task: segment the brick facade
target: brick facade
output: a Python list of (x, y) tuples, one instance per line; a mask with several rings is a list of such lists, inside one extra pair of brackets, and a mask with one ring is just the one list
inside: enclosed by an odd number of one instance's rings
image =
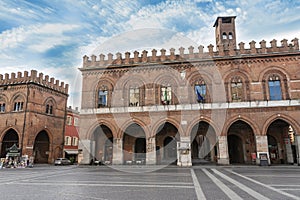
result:
[(1, 107), (0, 118), (1, 123), (0, 125), (1, 157), (5, 157), (7, 148), (15, 144), (21, 149), (21, 154), (33, 157), (35, 163), (52, 163), (57, 157), (61, 157), (63, 152), (64, 132), (66, 112), (66, 106), (68, 95), (68, 85), (53, 79), (52, 77), (49, 81), (49, 76), (45, 76), (41, 73), (37, 74), (37, 71), (31, 70), (30, 75), (26, 70), (23, 75), (18, 71), (17, 77), (15, 73), (10, 74), (0, 75), (0, 103)]
[[(254, 159), (262, 153), (266, 153), (270, 163), (292, 163), (297, 162), (299, 136), (300, 130), (299, 117), (300, 81), (299, 62), (300, 56), (298, 38), (293, 39), (290, 44), (284, 38), (279, 46), (276, 40), (271, 41), (268, 48), (264, 39), (258, 48), (254, 40), (249, 43), (249, 50), (242, 42), (236, 45), (234, 17), (219, 17), (215, 23), (217, 51), (213, 45), (209, 45), (207, 52), (203, 50), (203, 45), (197, 48), (189, 47), (187, 55), (184, 48), (179, 48), (178, 55), (174, 48), (167, 55), (166, 50), (161, 49), (159, 56), (154, 48), (150, 57), (147, 51), (143, 51), (139, 57), (138, 51), (132, 56), (126, 51), (124, 59), (119, 52), (115, 60), (110, 53), (107, 60), (103, 54), (99, 56), (83, 57), (83, 65), (80, 69), (83, 76), (80, 133), (83, 158), (82, 163), (88, 163), (90, 159), (94, 158), (114, 164), (127, 164), (138, 163), (155, 164), (176, 162), (179, 166), (189, 166), (200, 162), (213, 162), (221, 164), (238, 163), (244, 163), (249, 164), (259, 160)], [(296, 140), (289, 140), (292, 134)], [(194, 49), (200, 50), (194, 53)]]

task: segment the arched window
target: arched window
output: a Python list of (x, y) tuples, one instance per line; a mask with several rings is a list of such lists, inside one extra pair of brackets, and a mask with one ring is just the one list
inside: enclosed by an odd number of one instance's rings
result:
[(137, 87), (132, 87), (130, 88), (129, 89), (129, 106), (139, 106), (140, 104), (140, 89)]
[(223, 31), (222, 38), (223, 39), (227, 39), (227, 34), (224, 32)]
[(272, 100), (282, 100), (282, 95), (281, 84), (280, 77), (278, 75), (274, 74), (270, 76), (268, 81), (269, 93), (269, 99)]
[(0, 111), (1, 113), (5, 112), (5, 108), (6, 104), (2, 102), (0, 104)]
[(161, 86), (161, 101), (163, 105), (170, 105), (172, 102), (172, 90), (171, 86)]
[(21, 97), (23, 96), (17, 95), (15, 99), (14, 100), (14, 105), (13, 103), (14, 107), (14, 111), (16, 112), (23, 111), (24, 101), (25, 100)]
[(207, 91), (205, 82), (202, 80), (196, 82), (194, 87), (196, 98), (198, 103), (203, 102), (205, 101), (206, 95), (206, 91)]
[(97, 108), (106, 107), (108, 106), (108, 90), (107, 86), (105, 86), (103, 85), (98, 91), (98, 97)]
[(54, 104), (55, 106), (54, 101), (54, 100), (50, 98), (51, 99), (47, 99), (45, 105), (45, 113), (49, 115), (53, 115), (54, 109)]
[(231, 84), (231, 98), (233, 102), (238, 102), (242, 101), (244, 96), (243, 87), (242, 79), (239, 77), (234, 77), (233, 79), (232, 77)]
[(228, 38), (229, 40), (233, 39), (233, 35), (232, 32), (229, 32)]

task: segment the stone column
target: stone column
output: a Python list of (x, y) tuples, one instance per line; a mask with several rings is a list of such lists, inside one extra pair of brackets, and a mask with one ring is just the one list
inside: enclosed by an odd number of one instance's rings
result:
[(256, 136), (256, 145), (257, 155), (256, 164), (260, 164), (259, 161), (259, 154), (262, 153), (267, 153), (268, 158), (268, 162), (270, 165), (270, 157), (268, 147), (268, 143), (267, 136)]
[(294, 137), (295, 139), (295, 143), (294, 141), (296, 148), (296, 153), (297, 159), (297, 163), (300, 167), (300, 135), (295, 135)]
[(284, 144), (286, 151), (287, 159), (287, 163), (289, 164), (293, 164), (294, 162), (292, 150), (291, 145), (290, 139), (288, 138), (284, 138)]
[(228, 165), (229, 163), (229, 158), (228, 147), (227, 136), (218, 136), (218, 161), (217, 159), (218, 164)]
[(114, 138), (113, 145), (113, 157), (112, 164), (117, 165), (123, 164), (123, 140), (120, 138), (116, 138), (115, 140)]
[(179, 142), (177, 142), (177, 165), (180, 166), (185, 167), (192, 166), (191, 153), (191, 145), (190, 137), (181, 137)]
[(152, 165), (156, 164), (156, 148), (155, 150), (156, 144), (155, 137), (151, 137), (146, 140), (147, 144), (146, 142), (146, 164), (148, 165)]
[(87, 140), (80, 140), (79, 143), (79, 149), (83, 150), (81, 152), (82, 156), (80, 157), (82, 158), (79, 164), (89, 164), (92, 158), (93, 160), (95, 153), (94, 153), (95, 151), (95, 141)]

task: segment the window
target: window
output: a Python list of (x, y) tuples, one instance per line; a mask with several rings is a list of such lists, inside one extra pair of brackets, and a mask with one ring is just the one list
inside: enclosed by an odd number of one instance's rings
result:
[(79, 126), (79, 119), (76, 117), (74, 117), (74, 126)]
[(171, 104), (172, 96), (172, 91), (170, 86), (162, 86), (161, 89), (161, 101), (163, 105), (167, 105)]
[(5, 103), (0, 103), (0, 112), (5, 112)]
[(229, 40), (233, 39), (233, 35), (232, 32), (229, 32), (228, 39), (231, 39)]
[(78, 146), (78, 138), (76, 137), (72, 137), (72, 146)]
[(129, 93), (129, 106), (139, 106), (140, 91), (139, 88), (130, 88)]
[(280, 79), (278, 76), (274, 75), (270, 77), (268, 83), (269, 88), (269, 92), (270, 100), (282, 100), (281, 84)]
[(98, 108), (102, 107), (106, 107), (107, 105), (107, 100), (108, 92), (105, 88), (104, 90), (99, 90), (98, 95)]
[(67, 146), (71, 145), (71, 141), (72, 143), (71, 138), (70, 136), (69, 136), (65, 136), (65, 145)]
[(14, 111), (22, 111), (23, 109), (23, 102), (15, 102), (14, 105)]
[(46, 107), (46, 113), (49, 114), (53, 114), (53, 106), (49, 104), (47, 104)]
[(67, 125), (72, 125), (72, 116), (67, 116)]
[(197, 98), (196, 98), (198, 103), (203, 102), (205, 101), (206, 91), (206, 87), (205, 83), (200, 83), (202, 84), (196, 84), (194, 90), (195, 88), (195, 93)]
[(231, 82), (231, 98), (233, 102), (239, 102), (243, 100), (243, 86), (242, 79), (239, 77), (234, 77)]
[(227, 34), (224, 32), (222, 35), (222, 39), (227, 39)]

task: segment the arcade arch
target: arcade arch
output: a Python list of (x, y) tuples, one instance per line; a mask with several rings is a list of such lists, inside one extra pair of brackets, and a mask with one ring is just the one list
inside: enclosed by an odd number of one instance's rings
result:
[(247, 123), (241, 120), (238, 120), (232, 124), (228, 130), (227, 137), (228, 142), (228, 146), (229, 160), (230, 164), (250, 164), (255, 161), (253, 160), (251, 155), (256, 154), (256, 150), (255, 135), (251, 126)]
[(43, 131), (39, 132), (36, 137), (35, 139), (33, 151), (34, 151), (34, 162), (37, 163), (48, 163), (49, 151), (50, 144), (50, 140), (48, 134), (44, 129)]
[(207, 122), (202, 121), (198, 123), (192, 128), (191, 135), (191, 151), (192, 163), (193, 165), (205, 161), (211, 162), (209, 161), (215, 161), (215, 159), (214, 159), (217, 155), (217, 148), (216, 143), (217, 139), (216, 137), (216, 133), (213, 127), (208, 124)]
[(113, 136), (112, 132), (108, 127), (104, 125), (99, 125), (94, 131), (92, 137), (92, 139), (95, 143), (95, 148), (94, 159), (98, 160), (104, 163), (110, 164), (112, 163), (113, 155)]
[(15, 143), (18, 147), (19, 145), (19, 137), (17, 132), (13, 129), (8, 129), (10, 130), (7, 130), (2, 140), (1, 151), (1, 158), (5, 158), (6, 157), (6, 153), (7, 149), (14, 145)]

